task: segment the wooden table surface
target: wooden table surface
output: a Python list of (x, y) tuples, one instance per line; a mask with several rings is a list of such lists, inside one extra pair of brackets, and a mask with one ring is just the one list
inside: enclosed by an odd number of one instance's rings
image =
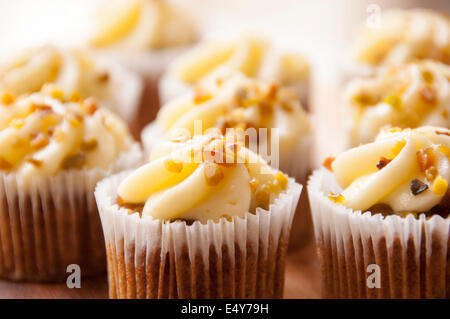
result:
[[(67, 298), (108, 298), (106, 276), (88, 280), (82, 281), (82, 287), (78, 289), (70, 289), (64, 284), (39, 284), (17, 283), (6, 281), (0, 281), (0, 298), (48, 298), (52, 299)], [(316, 254), (314, 244), (310, 245), (301, 250), (291, 252), (288, 256), (286, 267), (285, 294), (285, 298), (320, 298), (320, 281)]]

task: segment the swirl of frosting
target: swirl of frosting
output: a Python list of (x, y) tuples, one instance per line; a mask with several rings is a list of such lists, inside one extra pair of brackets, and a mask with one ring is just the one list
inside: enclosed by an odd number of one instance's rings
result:
[(276, 84), (248, 78), (242, 74), (237, 72), (226, 73), (222, 76), (216, 77), (196, 87), (195, 91), (175, 99), (165, 105), (161, 108), (157, 117), (157, 121), (166, 131), (169, 136), (180, 128), (189, 129), (191, 136), (200, 133), (195, 131), (195, 121), (201, 120), (203, 132), (212, 127), (220, 128), (224, 135), (227, 128), (239, 128), (244, 130), (248, 128), (267, 128), (269, 136), (272, 128), (278, 128), (280, 154), (285, 149), (289, 149), (293, 144), (298, 142), (301, 137), (309, 133), (310, 123), (307, 114), (302, 108), (295, 92), (288, 88), (280, 87)]
[(122, 181), (118, 188), (119, 204), (124, 206), (131, 205), (141, 205), (142, 216), (151, 216), (158, 219), (171, 220), (181, 219), (188, 220), (197, 220), (205, 224), (209, 219), (215, 221), (223, 217), (242, 217), (248, 212), (254, 212), (257, 207), (267, 209), (280, 192), (286, 189), (289, 179), (282, 173), (273, 169), (260, 157), (233, 140), (227, 139), (219, 135), (198, 135), (189, 140), (169, 141), (156, 146), (149, 163), (139, 168)]
[(413, 61), (419, 59), (431, 59), (440, 61), (446, 64), (450, 64), (450, 19), (446, 15), (437, 13), (429, 10), (417, 9), (412, 10), (394, 10), (381, 14), (380, 24), (376, 27), (370, 26), (365, 26), (361, 31), (355, 44), (355, 54), (358, 61), (375, 66), (388, 63), (400, 63)]
[(374, 77), (358, 78), (350, 82), (345, 92), (345, 99), (350, 115), (349, 121), (351, 145), (356, 145), (373, 141), (380, 129), (386, 126), (397, 126), (403, 128), (414, 128), (419, 126), (428, 125), (450, 127), (450, 66), (429, 60), (381, 68)]
[(339, 195), (330, 194), (329, 198), (350, 208), (363, 211), (368, 210), (378, 204), (389, 205), (395, 214), (410, 212), (423, 213), (428, 212), (442, 201), (447, 192), (450, 179), (450, 130), (443, 128), (428, 126), (415, 129), (400, 129), (396, 128), (382, 131), (374, 142), (351, 149), (343, 153), (332, 162), (331, 168), (338, 183), (345, 190)]
[(195, 40), (195, 29), (193, 25), (185, 15), (176, 8), (165, 1), (159, 0), (155, 1), (141, 0), (115, 0), (113, 1), (106, 1), (98, 9), (94, 21), (93, 33), (90, 42), (91, 46), (102, 48), (114, 48), (126, 50), (140, 51), (151, 49), (159, 49), (189, 44)]
[[(49, 45), (22, 51), (13, 56), (0, 66), (0, 90), (16, 95), (38, 92), (45, 83), (54, 83), (63, 91), (69, 94), (76, 94), (85, 97), (94, 96), (104, 105), (126, 118), (128, 118), (130, 110), (123, 108), (123, 100), (127, 100), (131, 105), (135, 102), (130, 100), (138, 97), (141, 85), (137, 76), (120, 70), (117, 66), (113, 68), (106, 64), (101, 64), (87, 51), (79, 49), (64, 49)], [(117, 91), (119, 84), (121, 89)]]
[(169, 73), (182, 82), (186, 84), (193, 85), (198, 83), (206, 77), (210, 76), (219, 70), (225, 68), (234, 71), (238, 71), (250, 77), (277, 81), (286, 86), (295, 86), (308, 81), (309, 73), (309, 65), (305, 57), (298, 53), (288, 52), (279, 52), (265, 40), (259, 37), (246, 35), (234, 40), (221, 42), (208, 42), (202, 43), (174, 61), (170, 68)]
[(72, 96), (70, 100), (65, 100), (63, 92), (49, 85), (43, 88), (41, 92), (21, 96), (16, 99), (9, 93), (1, 93), (0, 117), (0, 170), (8, 172), (14, 172), (19, 175), (25, 180), (33, 176), (51, 176), (63, 170), (88, 168), (108, 168), (114, 161), (120, 152), (127, 150), (132, 145), (132, 140), (124, 123), (117, 117), (106, 109), (99, 108), (93, 98), (81, 100), (76, 96)]

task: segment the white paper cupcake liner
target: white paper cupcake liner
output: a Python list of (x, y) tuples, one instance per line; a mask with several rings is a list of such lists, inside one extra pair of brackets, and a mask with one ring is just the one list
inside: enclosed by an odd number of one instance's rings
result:
[(104, 180), (97, 185), (95, 195), (99, 209), (107, 247), (109, 294), (112, 298), (279, 298), (283, 296), (285, 258), (292, 219), (302, 187), (289, 178), (288, 189), (278, 197), (268, 211), (258, 208), (255, 214), (247, 213), (244, 218), (220, 219), (217, 223), (210, 221), (205, 225), (197, 221), (190, 225), (183, 221), (170, 222), (161, 220), (154, 220), (150, 217), (141, 218), (138, 213), (133, 213), (116, 205), (117, 189), (119, 184), (128, 173), (124, 172)]
[(63, 171), (52, 177), (33, 177), (27, 185), (16, 173), (0, 173), (0, 277), (13, 280), (34, 281), (63, 281), (67, 276), (66, 267), (71, 264), (76, 264), (80, 266), (82, 276), (88, 276), (103, 273), (105, 269), (105, 251), (100, 221), (94, 197), (94, 189), (97, 182), (110, 174), (138, 166), (142, 161), (142, 153), (137, 143), (130, 150), (120, 155), (116, 161), (109, 170), (99, 169)]
[[(417, 220), (411, 215), (405, 218), (395, 215), (384, 217), (380, 214), (373, 215), (369, 212), (354, 211), (334, 203), (327, 198), (329, 192), (340, 193), (341, 191), (331, 172), (321, 169), (313, 173), (308, 184), (308, 189), (322, 276), (322, 295), (327, 298), (450, 298), (450, 259), (449, 240), (450, 216), (445, 219), (437, 215), (427, 219), (423, 213)], [(368, 278), (374, 271), (369, 265), (379, 265), (379, 288), (369, 288)], [(369, 283), (376, 283), (371, 277)]]

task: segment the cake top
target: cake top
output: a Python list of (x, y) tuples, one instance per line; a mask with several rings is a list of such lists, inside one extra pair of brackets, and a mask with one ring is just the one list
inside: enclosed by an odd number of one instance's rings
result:
[(166, 142), (156, 146), (150, 162), (131, 173), (120, 185), (118, 189), (118, 204), (140, 211), (142, 216), (150, 216), (156, 219), (198, 221), (205, 223), (210, 220), (215, 221), (221, 218), (243, 217), (247, 212), (255, 212), (257, 206), (266, 209), (281, 192), (287, 188), (288, 182), (287, 176), (280, 172), (273, 169), (260, 157), (232, 139), (217, 135), (208, 134)]
[[(82, 49), (62, 48), (51, 45), (46, 45), (39, 47), (23, 50), (13, 55), (0, 65), (0, 91), (5, 91), (17, 95), (36, 92), (40, 90), (45, 83), (54, 83), (65, 93), (69, 95), (75, 93), (83, 97), (93, 96), (107, 106), (118, 112), (126, 114), (127, 110), (121, 110), (119, 106), (119, 100), (126, 97), (132, 85), (133, 89), (137, 80), (129, 72), (120, 74), (121, 93), (117, 91), (118, 82), (117, 66), (113, 68), (109, 65), (100, 63), (87, 51)], [(127, 86), (123, 87), (125, 80)]]
[(265, 39), (251, 35), (245, 35), (238, 38), (226, 41), (207, 41), (200, 44), (174, 61), (170, 68), (169, 73), (176, 77), (178, 80), (187, 84), (196, 84), (204, 78), (219, 71), (216, 69), (226, 68), (232, 71), (239, 71), (252, 78), (261, 78), (265, 80), (274, 80), (278, 81), (284, 85), (293, 85), (307, 81), (309, 74), (309, 64), (303, 55), (293, 52), (280, 52), (266, 41)]
[(413, 129), (404, 129), (394, 128), (383, 130), (374, 142), (351, 149), (341, 154), (334, 161), (326, 160), (326, 165), (333, 173), (338, 183), (343, 189), (342, 194), (329, 194), (330, 199), (347, 207), (358, 210), (375, 212), (379, 209), (404, 216), (409, 213), (429, 213), (437, 206), (445, 202), (450, 176), (450, 130), (443, 128), (429, 126)]
[(376, 66), (388, 63), (400, 63), (424, 59), (433, 59), (450, 65), (450, 19), (446, 15), (423, 9), (416, 9), (412, 10), (393, 10), (382, 13), (379, 26), (365, 26), (361, 31), (357, 40), (355, 48), (356, 59), (361, 62)]
[(100, 48), (114, 48), (123, 50), (138, 51), (153, 49), (160, 49), (185, 45), (191, 43), (195, 40), (196, 34), (195, 29), (193, 25), (183, 12), (166, 1), (160, 0), (116, 0), (112, 1), (105, 1), (98, 9), (94, 19), (95, 23), (90, 43), (92, 46)]
[[(230, 127), (245, 130), (249, 128), (268, 128), (278, 128), (280, 148), (297, 142), (299, 138), (309, 132), (310, 126), (307, 114), (301, 107), (298, 95), (294, 91), (272, 82), (266, 82), (249, 78), (238, 72), (224, 72), (223, 75), (213, 77), (197, 86), (193, 92), (175, 99), (162, 107), (159, 112), (157, 120), (170, 136), (172, 132), (176, 132), (181, 128), (187, 129), (191, 136), (203, 132), (212, 127), (219, 128), (224, 135)], [(196, 121), (200, 121), (202, 132), (196, 132)]]
[(349, 123), (351, 131), (351, 144), (356, 145), (373, 141), (381, 128), (390, 125), (405, 128), (409, 127), (413, 128), (425, 125), (432, 125), (446, 127), (450, 127), (450, 66), (429, 60), (420, 61), (393, 66), (382, 67), (373, 77), (358, 78), (350, 82), (345, 92), (345, 97), (350, 113)]
[(29, 95), (23, 95), (16, 98), (13, 94), (6, 92), (1, 93), (0, 120), (0, 170), (4, 172), (15, 172), (21, 176), (23, 180), (33, 176), (52, 176), (61, 171), (74, 169), (107, 168), (112, 164), (120, 152), (128, 149), (132, 142), (126, 126), (120, 119), (107, 110), (99, 107), (93, 97), (83, 100), (76, 94), (72, 94), (69, 99), (65, 98), (66, 94), (53, 85), (46, 85), (40, 92)]

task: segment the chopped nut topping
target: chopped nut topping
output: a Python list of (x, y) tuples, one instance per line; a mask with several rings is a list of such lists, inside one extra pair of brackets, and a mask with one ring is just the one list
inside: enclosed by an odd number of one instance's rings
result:
[(328, 157), (323, 161), (322, 165), (330, 171), (332, 172), (333, 171), (332, 166), (333, 161), (334, 163), (335, 158), (333, 157)]
[(69, 155), (65, 157), (61, 163), (61, 169), (81, 169), (83, 166), (85, 162), (86, 158), (84, 153), (76, 153), (78, 154)]
[(1, 157), (0, 158), (0, 170), (11, 170), (13, 167), (13, 165), (5, 159)]
[(209, 101), (211, 98), (212, 100), (212, 95), (207, 93), (202, 90), (198, 88), (195, 89), (194, 98), (194, 103), (196, 104), (200, 104)]
[(85, 152), (87, 152), (92, 151), (98, 147), (98, 143), (97, 139), (93, 138), (87, 141), (83, 141), (81, 144), (81, 150)]
[(84, 108), (84, 112), (89, 115), (93, 115), (98, 110), (98, 106), (96, 101), (95, 98), (90, 97), (90, 98), (85, 99), (83, 104)]
[(7, 105), (8, 105), (12, 104), (15, 100), (15, 96), (13, 94), (6, 92), (2, 94), (1, 99), (2, 104)]
[(367, 106), (374, 105), (378, 103), (378, 100), (375, 98), (369, 95), (364, 93), (361, 93), (354, 96), (353, 96), (352, 100), (356, 103), (362, 106)]
[(207, 184), (211, 186), (215, 186), (224, 178), (224, 174), (222, 168), (218, 165), (214, 163), (208, 162), (205, 165), (204, 173), (206, 180)]
[(434, 181), (432, 186), (432, 190), (435, 195), (439, 196), (443, 196), (447, 192), (448, 186), (448, 182), (443, 178), (439, 175)]
[(288, 184), (288, 180), (287, 176), (280, 172), (277, 172), (276, 176), (275, 174), (275, 179), (277, 182), (277, 183), (281, 188), (281, 189), (285, 190)]
[(435, 157), (434, 152), (432, 148), (426, 148), (420, 150), (416, 152), (416, 157), (419, 167), (422, 172), (424, 172), (432, 166), (434, 165), (435, 161)]
[(33, 107), (36, 111), (50, 113), (48, 112), (53, 111), (52, 107), (48, 105), (44, 104), (36, 104), (38, 105), (34, 105), (34, 107)]
[(425, 173), (426, 178), (430, 183), (434, 181), (438, 173), (438, 172), (435, 166), (432, 166), (426, 170)]
[(39, 133), (33, 136), (30, 142), (30, 145), (32, 148), (37, 150), (42, 148), (48, 145), (49, 144), (49, 140), (47, 136), (46, 135), (42, 133)]
[(402, 108), (402, 100), (400, 96), (396, 94), (392, 94), (394, 95), (390, 95), (385, 98), (384, 102), (391, 105), (395, 110), (399, 110), (399, 112)]
[(390, 163), (392, 160), (393, 159), (384, 158), (386, 157), (381, 157), (381, 158), (377, 165), (375, 166), (380, 170)]
[(27, 157), (26, 159), (25, 157), (25, 161), (26, 161), (30, 163), (36, 167), (41, 167), (43, 163), (41, 160), (38, 160), (31, 157)]
[(414, 196), (418, 195), (428, 189), (428, 185), (424, 183), (417, 179), (413, 179), (410, 184), (410, 189), (412, 193)]
[(182, 171), (183, 167), (183, 163), (181, 162), (177, 162), (172, 159), (166, 160), (164, 164), (167, 170), (173, 173), (178, 173)]
[(25, 124), (25, 120), (24, 119), (16, 118), (14, 119), (12, 119), (9, 124), (12, 127), (14, 127), (18, 129), (22, 128)]
[(446, 146), (442, 145), (438, 147), (438, 150), (442, 153), (447, 157), (450, 158), (450, 148)]
[(419, 93), (421, 97), (426, 103), (430, 104), (434, 104), (436, 101), (436, 93), (433, 89), (433, 88), (427, 86), (427, 87), (422, 88)]
[(70, 113), (66, 115), (66, 117), (68, 121), (72, 126), (76, 127), (80, 127), (82, 125), (83, 121), (83, 117), (77, 114), (74, 114)]
[(81, 101), (81, 96), (79, 92), (77, 91), (73, 91), (69, 98), (70, 103), (71, 102), (77, 102)]
[(425, 82), (429, 84), (433, 83), (434, 79), (434, 77), (432, 73), (430, 71), (426, 70), (422, 72), (422, 77)]
[(335, 194), (331, 192), (330, 192), (328, 196), (328, 198), (332, 201), (336, 203), (342, 204), (345, 201), (345, 197), (343, 195), (339, 194)]
[(435, 133), (438, 135), (443, 135), (450, 136), (450, 133), (449, 132), (436, 130)]
[(51, 93), (51, 96), (55, 99), (59, 99), (57, 100), (63, 101), (64, 99), (64, 94), (62, 90), (58, 89), (54, 89)]
[(268, 92), (266, 97), (270, 100), (276, 99), (279, 87), (279, 86), (273, 83), (271, 84), (270, 84)]
[(104, 71), (99, 73), (97, 78), (100, 83), (105, 83), (109, 81), (110, 76), (108, 72), (106, 71)]

